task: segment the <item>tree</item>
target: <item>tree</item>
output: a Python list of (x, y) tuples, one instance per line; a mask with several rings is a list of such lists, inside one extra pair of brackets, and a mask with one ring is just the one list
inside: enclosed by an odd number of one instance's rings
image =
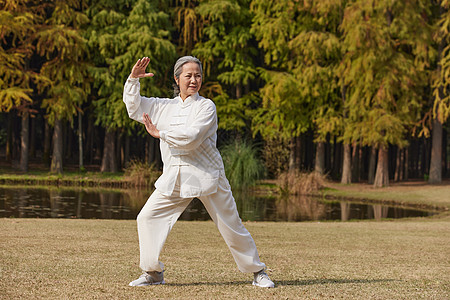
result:
[[(324, 142), (328, 134), (337, 132), (338, 128), (336, 121), (339, 117), (339, 89), (337, 84), (336, 67), (340, 60), (340, 43), (338, 34), (340, 3), (335, 1), (323, 1), (315, 3), (308, 1), (301, 3), (293, 1), (279, 1), (275, 3), (264, 1), (253, 1), (251, 7), (255, 14), (252, 30), (261, 46), (265, 51), (265, 61), (267, 68), (261, 69), (261, 74), (266, 83), (261, 90), (262, 106), (254, 120), (255, 130), (266, 136), (271, 136), (280, 134), (287, 139), (291, 139), (291, 161), (298, 162), (293, 164), (298, 169), (299, 163), (296, 157), (299, 143), (298, 136), (317, 125), (316, 142)], [(333, 124), (329, 122), (332, 117)]]
[[(301, 11), (303, 12), (302, 21), (299, 34), (290, 42), (291, 51), (296, 54), (295, 59), (295, 71), (300, 87), (301, 94), (311, 105), (310, 117), (312, 121), (312, 127), (315, 131), (316, 153), (316, 171), (322, 174), (324, 170), (324, 143), (328, 137), (339, 136), (343, 131), (343, 115), (342, 111), (344, 96), (339, 85), (338, 67), (342, 58), (341, 33), (339, 28), (342, 21), (342, 13), (347, 1), (328, 0), (317, 2), (305, 2), (304, 6)], [(344, 170), (351, 165), (345, 163), (344, 157)], [(341, 177), (345, 179), (346, 175)]]
[(443, 125), (450, 115), (450, 92), (449, 94), (450, 81), (450, 1), (445, 0), (440, 1), (439, 12), (439, 17), (437, 20), (437, 29), (434, 36), (438, 46), (438, 57), (437, 68), (435, 72), (432, 84), (433, 89), (434, 103), (433, 107), (432, 144), (431, 158), (429, 180), (430, 183), (438, 183), (442, 182), (442, 139)]
[(348, 114), (348, 121), (345, 125), (344, 139), (364, 145), (374, 146), (379, 149), (378, 164), (374, 186), (388, 185), (387, 154), (389, 144), (394, 144), (401, 147), (407, 145), (406, 134), (416, 121), (416, 117), (421, 105), (420, 87), (425, 80), (426, 54), (423, 48), (430, 44), (427, 39), (430, 29), (426, 21), (427, 6), (419, 1), (406, 2), (374, 1), (354, 1), (346, 7), (342, 24), (343, 34), (343, 42), (346, 52), (341, 65), (341, 84), (346, 87), (346, 98), (345, 107)]
[(120, 129), (125, 129), (129, 135), (136, 124), (129, 119), (122, 100), (123, 90), (123, 85), (137, 59), (147, 55), (150, 59), (150, 68), (156, 76), (143, 85), (141, 91), (142, 95), (154, 96), (169, 95), (167, 78), (172, 78), (169, 71), (175, 60), (175, 47), (170, 40), (170, 25), (167, 13), (158, 9), (158, 1), (148, 1), (144, 0), (130, 1), (126, 0), (108, 1), (93, 2), (88, 11), (92, 24), (88, 33), (89, 45), (96, 67), (92, 69), (92, 74), (95, 79), (97, 98), (94, 102), (96, 113), (97, 123), (106, 128), (104, 148), (101, 171), (106, 172), (115, 172), (118, 168), (114, 146), (115, 144), (116, 132)]
[(22, 120), (21, 125), (21, 142), (20, 169), (26, 173), (28, 169), (29, 129), (29, 118), (32, 111), (31, 106), (33, 102), (32, 95), (33, 91), (32, 87), (33, 83), (38, 84), (45, 84), (45, 79), (40, 76), (31, 70), (29, 62), (33, 53), (34, 46), (33, 43), (37, 25), (42, 19), (42, 13), (44, 6), (38, 2), (34, 1), (18, 1), (6, 0), (0, 2), (1, 9), (0, 12), (0, 36), (1, 40), (0, 49), (0, 111), (10, 112), (12, 110), (16, 110)]
[(88, 74), (89, 62), (85, 60), (87, 56), (86, 40), (82, 36), (83, 27), (88, 23), (88, 19), (82, 11), (85, 7), (86, 2), (77, 0), (65, 1), (60, 0), (48, 3), (48, 17), (44, 24), (43, 29), (38, 32), (36, 48), (38, 54), (46, 60), (41, 69), (41, 74), (47, 77), (51, 82), (50, 87), (38, 88), (46, 95), (41, 106), (46, 109), (49, 123), (55, 127), (53, 138), (53, 151), (50, 171), (54, 173), (63, 173), (62, 132), (63, 121), (73, 122), (73, 116), (77, 114), (82, 103), (86, 100), (86, 96), (90, 91), (90, 79)]
[(302, 16), (299, 11), (302, 5), (293, 1), (283, 1), (271, 2), (260, 0), (256, 0), (251, 2), (251, 9), (254, 14), (251, 30), (260, 46), (264, 51), (264, 67), (259, 68), (260, 76), (265, 82), (259, 93), (262, 101), (252, 121), (254, 135), (259, 133), (266, 139), (280, 137), (289, 142), (290, 147), (289, 171), (300, 168), (299, 151), (300, 142), (298, 137), (309, 129), (310, 123), (308, 116), (309, 108), (303, 98), (299, 96), (301, 92), (293, 71), (294, 67), (290, 62), (292, 57), (290, 52), (289, 43), (298, 32), (298, 25), (301, 21)]
[(201, 42), (197, 43), (193, 53), (203, 61), (206, 73), (209, 77), (204, 89), (207, 94), (211, 94), (217, 106), (217, 112), (220, 119), (219, 125), (221, 129), (241, 131), (250, 127), (251, 104), (255, 101), (254, 94), (250, 92), (250, 87), (257, 75), (256, 64), (257, 51), (253, 36), (250, 31), (252, 15), (249, 9), (250, 0), (214, 0), (202, 2), (195, 10), (200, 16), (203, 29)]
[(200, 21), (197, 13), (196, 12), (196, 8), (198, 5), (199, 0), (175, 0), (172, 15), (173, 24), (176, 29), (175, 33), (177, 36), (175, 39), (175, 43), (177, 46), (177, 52), (182, 55), (190, 55), (196, 44), (200, 39), (201, 34), (203, 26), (202, 22)]

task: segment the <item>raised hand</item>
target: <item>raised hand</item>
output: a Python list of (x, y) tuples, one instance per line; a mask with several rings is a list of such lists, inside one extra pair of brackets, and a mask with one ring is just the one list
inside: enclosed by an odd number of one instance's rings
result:
[(149, 63), (150, 59), (148, 57), (144, 57), (141, 59), (139, 59), (133, 67), (130, 76), (132, 78), (137, 78), (152, 77), (155, 75), (152, 73), (146, 73), (146, 71), (145, 70)]
[(147, 132), (152, 136), (156, 138), (160, 138), (159, 130), (157, 130), (156, 126), (153, 124), (148, 114), (144, 113), (143, 114), (143, 121), (145, 125)]

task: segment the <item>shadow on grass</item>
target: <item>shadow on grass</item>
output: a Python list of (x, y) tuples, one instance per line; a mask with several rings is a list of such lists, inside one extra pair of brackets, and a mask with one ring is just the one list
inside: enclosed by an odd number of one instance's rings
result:
[[(330, 278), (332, 279), (322, 279), (300, 280), (274, 281), (275, 287), (282, 286), (306, 286), (310, 285), (331, 284), (350, 284), (348, 283), (357, 284), (365, 284), (398, 281), (394, 279), (336, 279)], [(251, 285), (252, 281), (251, 280), (247, 281), (242, 281), (220, 282), (204, 282), (182, 283), (166, 283), (165, 286), (176, 286), (180, 287), (185, 286), (228, 286), (247, 285)]]
[(253, 282), (250, 280), (248, 281), (241, 281), (221, 282), (202, 282), (182, 283), (166, 283), (165, 286), (175, 286), (179, 287), (188, 286), (234, 286), (239, 285), (250, 284)]
[(275, 281), (276, 286), (306, 286), (310, 285), (331, 284), (346, 284), (350, 283), (363, 284), (373, 283), (386, 282), (398, 281), (397, 280), (391, 279), (344, 279), (331, 278), (327, 279), (321, 279), (299, 280), (279, 281)]

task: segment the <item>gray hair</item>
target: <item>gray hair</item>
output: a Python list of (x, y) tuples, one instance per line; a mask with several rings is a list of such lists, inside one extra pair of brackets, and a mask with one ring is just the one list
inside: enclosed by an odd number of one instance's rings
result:
[[(191, 56), (184, 56), (180, 58), (179, 58), (175, 64), (174, 69), (174, 77), (178, 79), (179, 80), (180, 75), (182, 72), (182, 68), (184, 64), (192, 62), (198, 64), (200, 69), (200, 72), (203, 78), (202, 62), (198, 58)], [(175, 83), (173, 84), (174, 92), (174, 97), (178, 96), (180, 92), (179, 86)]]

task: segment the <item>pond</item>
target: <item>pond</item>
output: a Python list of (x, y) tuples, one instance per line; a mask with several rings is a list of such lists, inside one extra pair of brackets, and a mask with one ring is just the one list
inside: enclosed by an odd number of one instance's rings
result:
[[(54, 187), (42, 188), (2, 186), (0, 190), (0, 218), (69, 218), (92, 219), (135, 219), (141, 208), (145, 203), (151, 192), (143, 190), (114, 190), (58, 188)], [(387, 206), (376, 204), (359, 203), (340, 201), (328, 201), (320, 198), (310, 197), (291, 197), (287, 199), (275, 197), (264, 197), (241, 193), (234, 193), (240, 217), (245, 221), (310, 221), (372, 219), (416, 217), (424, 217), (438, 213), (434, 211), (426, 211)], [(180, 220), (211, 220), (199, 199), (194, 199), (181, 216)]]

